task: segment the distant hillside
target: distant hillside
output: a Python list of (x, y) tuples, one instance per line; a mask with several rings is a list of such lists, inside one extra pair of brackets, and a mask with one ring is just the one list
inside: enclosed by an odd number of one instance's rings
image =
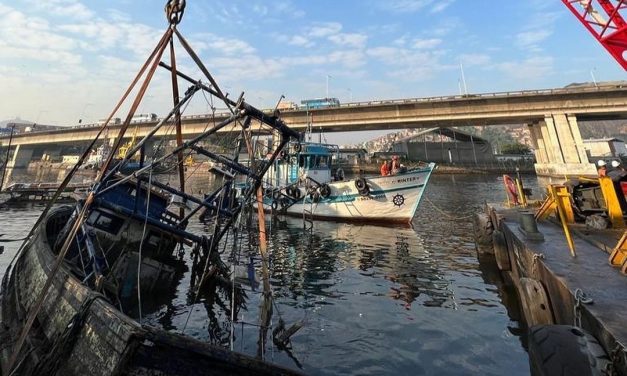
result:
[(15, 117), (17, 118), (1, 121), (0, 122), (0, 128), (6, 128), (7, 124), (10, 123), (22, 123), (26, 124), (35, 123), (33, 122), (28, 120), (20, 119), (19, 117)]
[(607, 120), (603, 121), (588, 121), (579, 123), (580, 132), (583, 139), (600, 138), (608, 138), (615, 137), (627, 142), (627, 120)]

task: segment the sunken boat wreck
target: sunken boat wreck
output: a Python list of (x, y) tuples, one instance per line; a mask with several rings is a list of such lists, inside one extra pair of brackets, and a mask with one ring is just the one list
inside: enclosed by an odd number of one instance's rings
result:
[[(183, 254), (193, 258), (200, 268), (191, 274), (190, 294), (194, 303), (208, 283), (220, 292), (232, 323), (238, 320), (238, 310), (246, 296), (234, 278), (235, 262), (228, 266), (221, 255), (238, 251), (237, 233), (242, 213), (247, 210), (254, 216), (252, 201), (261, 199), (261, 179), (284, 145), (300, 136), (284, 124), (276, 114), (269, 115), (246, 103), (241, 95), (236, 102), (227, 97), (176, 27), (183, 15), (185, 2), (170, 0), (166, 6), (168, 25), (161, 39), (95, 138), (66, 177), (30, 232), (7, 269), (0, 289), (0, 353), (1, 375), (111, 375), (293, 374), (292, 370), (264, 362), (262, 358), (233, 352), (233, 338), (230, 347), (201, 341), (174, 330), (149, 325), (141, 320), (158, 306), (171, 299), (186, 267), (182, 260)], [(119, 162), (113, 159), (155, 72), (160, 66), (168, 71), (172, 81), (173, 107)], [(136, 93), (110, 153), (85, 197), (74, 206), (59, 206), (54, 203), (86, 158), (134, 88)], [(236, 172), (248, 186), (235, 201), (229, 178), (202, 199), (186, 193), (183, 159), (191, 151), (202, 154)], [(181, 128), (181, 114), (187, 102), (199, 92), (222, 101), (233, 115), (218, 123), (210, 119), (204, 132), (183, 143)], [(241, 147), (253, 152), (252, 128), (275, 135), (277, 141), (269, 161), (255, 161), (252, 154), (248, 166), (238, 162)], [(144, 145), (167, 128), (176, 136), (176, 148), (158, 157), (144, 155)], [(174, 49), (176, 39), (203, 73), (203, 80), (195, 80), (177, 70)], [(220, 130), (232, 136), (232, 159), (203, 148), (203, 141)], [(178, 165), (179, 185), (160, 182), (152, 175), (155, 168), (173, 160)], [(208, 230), (194, 232), (188, 229), (189, 221), (201, 210), (215, 212)], [(272, 331), (273, 339), (286, 343), (296, 327)], [(269, 318), (267, 311), (259, 330), (259, 344), (264, 345), (268, 336)], [(124, 173), (125, 167), (138, 152), (141, 156), (140, 167), (132, 173)], [(266, 271), (265, 232), (259, 231), (259, 251)], [(264, 306), (272, 307), (269, 282), (264, 278)], [(191, 85), (181, 97), (178, 93), (180, 78)], [(170, 65), (160, 61), (169, 46)], [(262, 211), (258, 213), (259, 230), (265, 227)]]

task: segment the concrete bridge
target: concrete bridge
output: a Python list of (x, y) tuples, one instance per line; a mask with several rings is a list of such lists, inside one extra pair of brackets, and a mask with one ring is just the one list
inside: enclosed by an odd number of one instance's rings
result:
[[(281, 117), (292, 129), (304, 131), (311, 120), (315, 130), (320, 129), (326, 132), (372, 130), (480, 125), (485, 126), (503, 124), (525, 123), (530, 126), (537, 161), (536, 170), (540, 175), (595, 175), (595, 167), (588, 161), (576, 120), (622, 119), (627, 117), (627, 82), (612, 82), (555, 89), (494, 93), (471, 95), (348, 103), (338, 107), (312, 110), (294, 110), (282, 112)], [(24, 166), (34, 157), (33, 150), (47, 150), (52, 155), (64, 145), (83, 145), (95, 137), (99, 126), (94, 124), (54, 131), (33, 132), (14, 135), (12, 143), (15, 147), (11, 164), (16, 167)], [(184, 138), (190, 138), (204, 131), (207, 126), (225, 119), (229, 115), (223, 114), (186, 116), (182, 118)], [(137, 123), (137, 137), (145, 135), (157, 122)], [(165, 127), (156, 135), (174, 138), (174, 133)], [(116, 135), (120, 125), (111, 125), (109, 135)], [(2, 137), (0, 143), (5, 147), (8, 142), (8, 137)], [(134, 124), (126, 134), (132, 136)], [(234, 130), (226, 126), (225, 131)]]

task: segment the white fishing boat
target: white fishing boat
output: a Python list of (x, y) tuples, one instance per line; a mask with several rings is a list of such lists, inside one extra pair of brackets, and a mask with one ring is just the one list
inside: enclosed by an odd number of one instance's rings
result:
[(312, 219), (391, 223), (409, 223), (414, 216), (435, 164), (429, 163), (413, 169), (401, 169), (395, 174), (384, 176), (373, 175), (369, 176), (360, 175), (347, 180), (341, 168), (332, 169), (331, 165), (333, 158), (340, 151), (336, 145), (309, 142), (292, 144), (282, 154), (282, 158), (276, 160), (264, 178), (264, 209), (288, 215), (301, 216)]

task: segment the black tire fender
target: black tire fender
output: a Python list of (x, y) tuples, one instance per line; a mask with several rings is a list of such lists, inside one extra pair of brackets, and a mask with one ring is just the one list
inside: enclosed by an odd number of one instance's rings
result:
[(328, 198), (331, 194), (331, 189), (329, 185), (327, 184), (323, 184), (320, 188), (320, 194), (322, 197), (323, 198)]
[(359, 178), (357, 178), (354, 183), (357, 190), (360, 191), (364, 190), (369, 187), (368, 186), (365, 178), (361, 177)]
[(605, 375), (610, 359), (595, 337), (580, 328), (567, 325), (540, 325), (529, 328), (528, 345), (531, 374), (537, 376), (562, 375)]

